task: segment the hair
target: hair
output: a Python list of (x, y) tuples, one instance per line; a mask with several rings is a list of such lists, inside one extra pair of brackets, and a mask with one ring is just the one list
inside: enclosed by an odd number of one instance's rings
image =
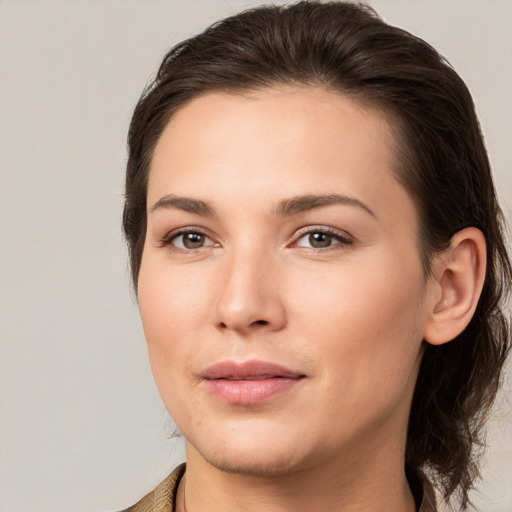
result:
[(160, 135), (174, 113), (196, 97), (215, 91), (243, 92), (285, 85), (322, 87), (383, 111), (388, 117), (396, 138), (396, 176), (415, 201), (419, 216), (419, 248), (426, 275), (430, 272), (431, 257), (449, 247), (452, 236), (461, 229), (472, 226), (481, 230), (487, 242), (487, 268), (484, 286), (475, 314), (466, 329), (455, 340), (440, 346), (427, 345), (421, 365), (411, 408), (406, 446), (406, 466), (414, 470), (428, 469), (446, 500), (457, 494), (464, 509), (469, 503), (468, 494), (479, 474), (478, 463), (484, 439), (483, 427), (500, 384), (500, 375), (510, 344), (509, 324), (504, 309), (512, 273), (503, 234), (504, 226), (494, 187), (488, 158), (471, 96), (463, 81), (441, 55), (423, 40), (401, 29), (387, 24), (368, 5), (343, 2), (304, 1), (288, 6), (262, 6), (225, 19), (207, 28), (204, 32), (177, 45), (167, 53), (154, 80), (145, 89), (135, 109), (128, 135), (129, 155), (127, 166), (123, 227), (129, 248), (132, 276), (136, 290), (146, 231), (146, 201), (148, 177), (153, 151)]

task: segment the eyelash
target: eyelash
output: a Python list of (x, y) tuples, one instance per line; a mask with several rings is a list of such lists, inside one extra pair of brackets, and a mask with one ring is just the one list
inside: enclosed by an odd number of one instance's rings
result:
[[(347, 233), (343, 235), (337, 230), (323, 226), (310, 226), (299, 231), (292, 242), (288, 247), (299, 247), (316, 252), (323, 252), (352, 245), (353, 241)], [(172, 232), (165, 236), (159, 244), (163, 247), (169, 247), (172, 251), (186, 252), (190, 252), (209, 247), (219, 246), (204, 230), (194, 227), (186, 227)], [(212, 244), (195, 248), (176, 247), (172, 242), (185, 235), (195, 235), (193, 234), (202, 236), (212, 241)], [(315, 235), (320, 234), (333, 238), (336, 242), (323, 247), (311, 247), (299, 245), (300, 240), (307, 236)]]

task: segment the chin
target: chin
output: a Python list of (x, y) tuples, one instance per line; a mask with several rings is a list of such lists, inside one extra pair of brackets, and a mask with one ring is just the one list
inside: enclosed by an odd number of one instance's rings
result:
[(301, 464), (293, 457), (282, 454), (275, 454), (267, 457), (257, 456), (257, 454), (223, 453), (217, 453), (211, 454), (200, 452), (201, 456), (211, 465), (221, 471), (232, 474), (237, 474), (247, 476), (273, 478), (291, 474), (299, 471)]
[[(210, 465), (224, 472), (257, 477), (276, 477), (298, 472), (307, 466), (308, 455), (305, 443), (294, 441), (288, 430), (288, 435), (283, 437), (282, 432), (257, 432), (251, 428), (242, 434), (232, 431), (230, 436), (228, 429), (222, 436), (215, 436), (215, 432), (211, 430), (208, 439), (188, 439), (188, 444), (195, 451)], [(298, 449), (302, 444), (303, 450)]]

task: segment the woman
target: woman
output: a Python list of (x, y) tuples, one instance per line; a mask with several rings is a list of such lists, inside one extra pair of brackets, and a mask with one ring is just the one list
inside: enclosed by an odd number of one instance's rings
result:
[(495, 396), (510, 337), (501, 307), (512, 275), (489, 165), (469, 91), (453, 69), (425, 42), (384, 22), (368, 7), (344, 3), (303, 2), (287, 7), (261, 7), (227, 19), (172, 49), (137, 105), (130, 128), (124, 226), (153, 373), (165, 405), (186, 440), (187, 461), (129, 511), (282, 511), (287, 510), (428, 512), (436, 509), (431, 481), (446, 499), (458, 494), (462, 509), (468, 505), (468, 492), (478, 475), (477, 447), (485, 418)]

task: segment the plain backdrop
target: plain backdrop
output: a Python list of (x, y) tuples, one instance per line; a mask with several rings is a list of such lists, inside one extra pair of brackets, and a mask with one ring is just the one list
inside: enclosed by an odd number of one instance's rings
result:
[[(219, 18), (260, 2), (239, 0), (0, 0), (0, 337), (0, 512), (107, 512), (132, 504), (165, 476), (183, 457), (182, 441), (175, 437), (151, 376), (137, 308), (131, 294), (125, 251), (120, 230), (127, 128), (137, 98), (169, 47)], [(512, 0), (375, 0), (371, 2), (386, 20), (426, 39), (450, 60), (472, 90), (481, 120), (503, 205), (510, 219), (512, 144)], [(493, 416), (484, 479), (473, 498), (482, 512), (512, 512), (512, 428), (509, 378)]]

